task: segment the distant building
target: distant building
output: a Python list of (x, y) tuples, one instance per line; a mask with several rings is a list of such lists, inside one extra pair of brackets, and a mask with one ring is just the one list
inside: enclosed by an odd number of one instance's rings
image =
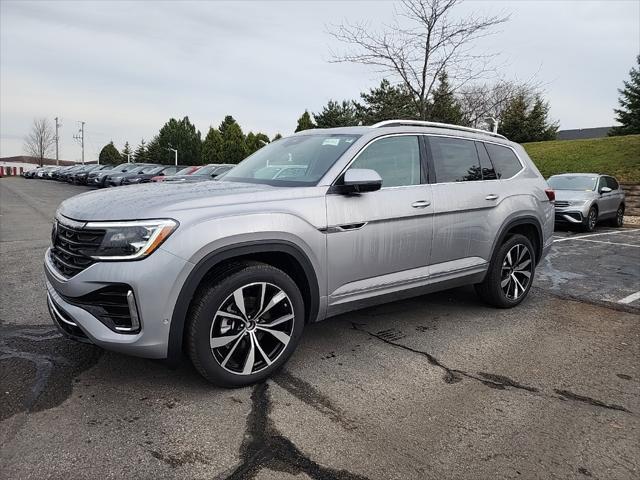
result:
[(567, 140), (590, 139), (600, 138), (607, 137), (609, 132), (613, 127), (596, 127), (594, 128), (577, 129), (565, 130), (561, 130), (557, 132), (556, 136), (556, 140)]
[[(26, 156), (15, 156), (9, 157), (0, 158), (0, 167), (16, 167), (18, 171), (22, 170), (27, 171), (37, 167), (40, 165), (40, 160), (38, 157)], [(65, 160), (59, 160), (58, 165), (65, 166), (79, 164), (80, 162)], [(54, 159), (45, 158), (43, 161), (43, 165), (56, 165), (56, 160)], [(86, 161), (85, 164), (97, 163), (95, 161)]]

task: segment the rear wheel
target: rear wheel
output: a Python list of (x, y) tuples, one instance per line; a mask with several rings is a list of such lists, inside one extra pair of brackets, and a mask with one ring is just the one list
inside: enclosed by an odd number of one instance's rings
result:
[(586, 218), (584, 219), (582, 227), (583, 231), (588, 232), (593, 232), (596, 228), (598, 216), (598, 212), (595, 207), (591, 207), (588, 213)]
[(624, 213), (625, 209), (623, 204), (621, 204), (618, 208), (616, 212), (616, 216), (612, 219), (611, 224), (614, 227), (619, 228), (623, 227), (624, 221)]
[(498, 250), (490, 266), (484, 281), (475, 286), (477, 293), (482, 300), (491, 305), (501, 308), (510, 308), (519, 304), (527, 295), (531, 287), (535, 272), (535, 253), (531, 242), (525, 235), (517, 234), (507, 239)]
[(295, 349), (304, 328), (304, 306), (301, 293), (291, 278), (284, 272), (269, 265), (258, 263), (247, 263), (227, 267), (211, 276), (216, 282), (202, 288), (194, 300), (188, 317), (187, 341), (188, 353), (197, 371), (211, 382), (225, 387), (238, 387), (258, 382), (271, 375), (282, 366)]

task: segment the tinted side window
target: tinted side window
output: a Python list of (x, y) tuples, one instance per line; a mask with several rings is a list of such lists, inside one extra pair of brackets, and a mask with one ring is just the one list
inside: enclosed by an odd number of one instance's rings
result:
[(414, 185), (420, 184), (420, 154), (418, 136), (398, 136), (385, 138), (375, 141), (364, 150), (353, 163), (350, 168), (373, 169), (383, 178), (383, 187)]
[(494, 167), (498, 178), (505, 179), (511, 178), (522, 169), (522, 167), (518, 159), (514, 153), (510, 148), (494, 144), (486, 143), (485, 145)]
[(607, 182), (607, 186), (613, 190), (617, 190), (619, 187), (618, 182), (612, 177), (606, 177)]
[(498, 179), (493, 166), (485, 148), (483, 142), (475, 142), (480, 161), (480, 164), (482, 172), (482, 180), (493, 180)]
[(598, 181), (597, 191), (600, 191), (603, 187), (607, 187), (608, 186), (605, 177), (600, 177)]
[(481, 169), (477, 151), (474, 142), (470, 140), (457, 139), (444, 137), (428, 137), (436, 179), (436, 183), (471, 181), (482, 180)]

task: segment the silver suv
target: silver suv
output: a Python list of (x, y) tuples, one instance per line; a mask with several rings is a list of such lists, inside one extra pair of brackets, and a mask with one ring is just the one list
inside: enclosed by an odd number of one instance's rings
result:
[[(278, 369), (294, 351), (306, 324), (355, 309), (473, 283), (481, 299), (502, 309), (519, 305), (531, 288), (536, 265), (551, 246), (554, 223), (553, 193), (522, 147), (496, 134), (452, 125), (396, 120), (370, 126), (304, 131), (265, 146), (215, 181), (191, 184), (159, 183), (86, 193), (63, 201), (56, 214), (51, 246), (45, 257), (49, 309), (55, 322), (67, 336), (127, 354), (176, 361), (186, 351), (198, 371), (211, 382), (226, 386), (238, 386), (260, 381)], [(286, 175), (265, 175), (265, 169), (287, 171)]]
[(613, 227), (623, 227), (625, 204), (625, 195), (617, 180), (613, 176), (585, 173), (583, 174), (564, 174), (552, 176), (547, 180), (556, 193), (556, 223), (579, 226), (585, 231), (593, 231), (599, 221), (608, 221)]

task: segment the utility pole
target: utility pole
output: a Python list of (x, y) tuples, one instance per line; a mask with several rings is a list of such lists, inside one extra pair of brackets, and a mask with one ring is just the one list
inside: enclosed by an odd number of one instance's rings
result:
[(59, 128), (60, 126), (58, 117), (55, 117), (55, 126), (56, 132), (55, 136), (56, 150), (56, 165), (59, 165)]
[(170, 147), (166, 148), (174, 153), (175, 165), (176, 167), (178, 164), (178, 153), (177, 149), (175, 149)]
[(84, 166), (84, 127), (85, 123), (86, 122), (82, 121), (80, 122), (81, 126), (79, 132), (79, 134), (75, 135), (72, 137), (81, 143), (82, 155), (82, 163)]

